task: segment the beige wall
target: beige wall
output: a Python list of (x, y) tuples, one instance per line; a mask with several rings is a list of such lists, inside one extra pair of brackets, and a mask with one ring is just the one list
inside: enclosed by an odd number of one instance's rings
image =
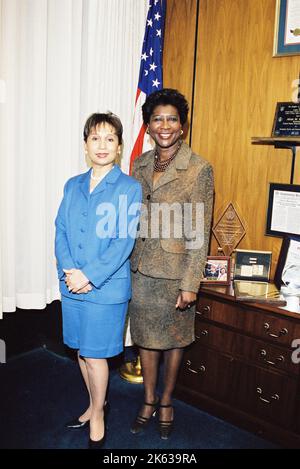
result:
[[(291, 83), (299, 77), (300, 56), (272, 58), (275, 11), (276, 0), (201, 0), (199, 4), (197, 50), (194, 91), (194, 103), (192, 127), (192, 148), (212, 163), (215, 171), (216, 192), (214, 218), (215, 223), (229, 202), (233, 202), (245, 222), (247, 233), (238, 247), (248, 249), (269, 250), (273, 251), (273, 274), (281, 244), (281, 239), (264, 236), (269, 182), (290, 183), (291, 155), (289, 150), (276, 149), (272, 146), (251, 145), (251, 136), (270, 136), (273, 122), (275, 106), (278, 101), (291, 101)], [(185, 93), (191, 104), (193, 86), (196, 18), (197, 0), (168, 0), (164, 55), (164, 85), (177, 88)], [(300, 163), (296, 162), (294, 183), (300, 183)], [(211, 254), (217, 254), (217, 244), (213, 237)]]

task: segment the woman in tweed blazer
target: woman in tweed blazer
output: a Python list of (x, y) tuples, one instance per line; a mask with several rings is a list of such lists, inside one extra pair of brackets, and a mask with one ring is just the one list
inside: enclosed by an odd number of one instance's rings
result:
[[(193, 153), (190, 147), (181, 140), (183, 126), (187, 121), (188, 104), (183, 95), (172, 89), (164, 89), (149, 95), (143, 107), (143, 119), (147, 127), (147, 131), (155, 142), (155, 149), (145, 153), (135, 160), (133, 168), (133, 176), (142, 184), (144, 211), (141, 218), (140, 235), (136, 243), (131, 259), (133, 295), (129, 308), (131, 337), (139, 347), (145, 390), (145, 402), (131, 428), (131, 433), (138, 433), (142, 431), (151, 417), (159, 408), (159, 429), (161, 438), (168, 438), (173, 427), (174, 411), (172, 404), (172, 395), (183, 353), (185, 347), (194, 341), (194, 306), (206, 260), (211, 222), (213, 199), (213, 173), (211, 165), (204, 159)], [(159, 360), (162, 352), (164, 360), (164, 388), (160, 399), (157, 395), (156, 388)]]

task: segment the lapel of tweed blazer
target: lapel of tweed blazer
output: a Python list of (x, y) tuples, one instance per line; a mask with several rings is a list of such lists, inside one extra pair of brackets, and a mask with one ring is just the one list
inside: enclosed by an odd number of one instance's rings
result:
[(192, 152), (189, 146), (184, 142), (183, 142), (179, 151), (175, 159), (170, 165), (167, 169), (157, 181), (153, 189), (155, 191), (164, 185), (170, 182), (179, 178), (177, 171), (177, 169), (186, 170), (188, 166)]
[(152, 190), (153, 180), (153, 164), (155, 151), (151, 149), (148, 153), (139, 164), (140, 164), (142, 178), (145, 180), (151, 190)]

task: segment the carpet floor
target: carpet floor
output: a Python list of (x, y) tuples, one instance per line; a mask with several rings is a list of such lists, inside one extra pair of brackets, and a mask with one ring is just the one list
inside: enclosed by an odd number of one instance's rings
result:
[[(0, 427), (0, 448), (56, 449), (61, 448), (87, 448), (88, 428), (75, 431), (64, 429), (64, 423), (82, 413), (87, 405), (87, 396), (77, 363), (69, 358), (58, 355), (46, 349), (41, 348), (13, 358), (5, 364), (0, 365), (0, 413), (2, 423)], [(117, 371), (112, 369), (110, 376), (109, 398), (111, 409), (108, 418), (108, 428), (105, 448), (110, 449), (229, 449), (277, 448), (274, 444), (236, 427), (220, 419), (210, 415), (179, 400), (174, 400), (176, 425), (169, 440), (161, 440), (158, 435), (156, 418), (152, 418), (144, 434), (134, 435), (130, 433), (129, 428), (143, 400), (143, 386), (129, 383), (121, 379)]]

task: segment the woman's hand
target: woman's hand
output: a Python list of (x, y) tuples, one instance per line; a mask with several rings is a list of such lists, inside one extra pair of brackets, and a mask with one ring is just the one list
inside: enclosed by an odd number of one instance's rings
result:
[(76, 292), (77, 294), (86, 293), (87, 293), (92, 290), (92, 286), (89, 282), (89, 284)]
[(197, 296), (195, 292), (185, 291), (181, 291), (178, 296), (176, 304), (176, 309), (178, 308), (182, 310), (185, 310), (186, 308), (190, 308), (191, 304), (195, 302)]
[(88, 278), (78, 269), (74, 269), (66, 270), (68, 269), (63, 269), (66, 275), (65, 282), (70, 292), (77, 293), (86, 287), (90, 283)]

